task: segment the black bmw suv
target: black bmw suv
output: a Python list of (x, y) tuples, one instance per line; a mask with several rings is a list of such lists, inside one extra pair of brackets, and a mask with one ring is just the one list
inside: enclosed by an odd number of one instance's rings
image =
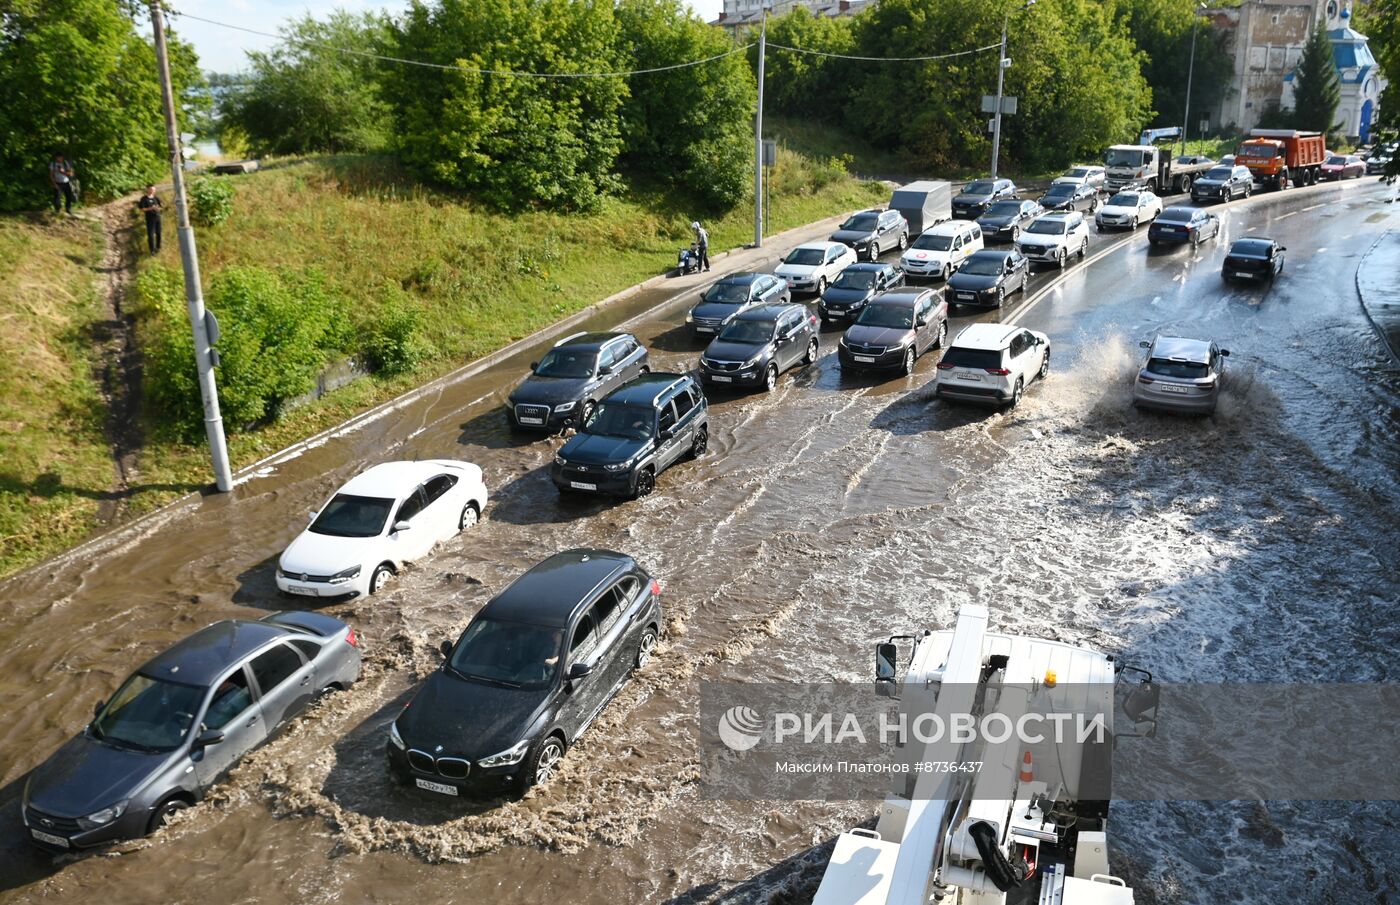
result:
[(446, 796), (521, 791), (550, 780), (565, 753), (636, 669), (644, 667), (655, 649), (662, 626), (659, 583), (627, 555), (602, 549), (573, 549), (550, 556), (523, 574), (479, 611), (456, 642), (443, 641), (444, 664), (424, 682), (389, 729), (386, 753), (392, 775), (419, 789)]
[(531, 365), (531, 375), (508, 397), (507, 414), (512, 427), (525, 430), (558, 431), (571, 424), (579, 424), (586, 420), (598, 400), (632, 379), (650, 370), (648, 352), (631, 334), (610, 332), (589, 333), (585, 332), (572, 335), (556, 343), (540, 361)]
[(567, 441), (555, 457), (550, 476), (562, 494), (575, 491), (641, 498), (653, 492), (656, 478), (663, 470), (688, 455), (694, 459), (704, 454), (708, 443), (708, 404), (700, 387), (690, 375), (655, 373), (640, 377), (602, 400), (576, 435)]
[(705, 383), (732, 386), (760, 386), (771, 392), (775, 387), (780, 373), (798, 364), (813, 364), (817, 361), (819, 322), (803, 304), (768, 306), (746, 312), (730, 322), (707, 348), (700, 359), (701, 376)]

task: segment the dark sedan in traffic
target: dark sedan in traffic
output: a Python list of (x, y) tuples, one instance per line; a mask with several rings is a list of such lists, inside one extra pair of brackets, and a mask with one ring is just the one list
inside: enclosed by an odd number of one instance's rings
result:
[(1148, 236), (1151, 245), (1184, 244), (1198, 245), (1203, 241), (1218, 236), (1220, 228), (1219, 216), (1202, 209), (1179, 206), (1174, 206), (1163, 211), (1149, 226)]
[(1265, 237), (1254, 237), (1235, 241), (1231, 246), (1222, 266), (1222, 279), (1227, 282), (1237, 279), (1270, 280), (1283, 270), (1286, 248), (1273, 239)]
[(991, 205), (976, 221), (983, 232), (985, 238), (998, 241), (1013, 242), (1020, 236), (1022, 228), (1044, 212), (1039, 202), (1028, 200), (1000, 200)]
[(881, 263), (860, 263), (847, 266), (827, 288), (818, 302), (818, 314), (823, 322), (854, 317), (869, 302), (884, 292), (904, 285), (905, 275), (901, 269), (891, 264)]
[(739, 312), (767, 304), (790, 302), (792, 293), (786, 282), (770, 274), (743, 272), (731, 274), (717, 281), (702, 292), (700, 302), (687, 314), (686, 321), (697, 335), (714, 335)]
[(246, 754), (274, 734), (326, 690), (346, 688), (359, 677), (361, 659), (356, 634), (348, 624), (324, 614), (286, 610), (257, 621), (227, 620), (201, 629), (145, 664), (127, 679), (108, 700), (97, 704), (93, 721), (31, 773), (23, 792), (22, 815), (30, 841), (47, 850), (66, 852), (144, 835), (160, 827), (171, 814), (198, 801), (209, 787)]
[(1003, 178), (977, 180), (967, 184), (952, 200), (951, 205), (953, 218), (975, 220), (994, 202), (1000, 199), (1011, 199), (1017, 196), (1018, 190), (1011, 180)]
[(1099, 201), (1099, 192), (1095, 186), (1081, 182), (1055, 182), (1038, 201), (1045, 211), (1070, 211), (1093, 212), (1097, 209)]
[(1028, 281), (1029, 260), (1017, 250), (1000, 251), (985, 250), (973, 254), (949, 280), (947, 286), (947, 298), (951, 304), (986, 307), (1000, 307), (1011, 294), (1018, 291), (1024, 292)]
[(943, 346), (947, 335), (948, 305), (933, 289), (909, 289), (884, 295), (866, 307), (838, 343), (838, 363), (843, 371), (898, 369), (905, 374), (912, 373), (919, 357), (930, 349)]

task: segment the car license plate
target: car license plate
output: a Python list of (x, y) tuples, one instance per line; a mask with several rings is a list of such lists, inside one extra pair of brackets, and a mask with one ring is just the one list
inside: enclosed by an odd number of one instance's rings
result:
[(852, 355), (853, 359), (858, 362), (865, 363), (872, 363), (876, 360), (873, 356), (857, 355)]
[(597, 491), (597, 485), (593, 483), (570, 481), (570, 487), (574, 489), (593, 491)]
[(1232, 276), (1240, 278), (1250, 278), (1254, 275), (1248, 272), (1236, 271), (1232, 273)]
[(957, 377), (960, 379), (972, 381), (980, 381), (983, 379), (981, 374), (976, 373), (974, 372), (965, 371), (961, 372), (958, 372)]
[(66, 848), (70, 848), (70, 843), (68, 839), (40, 831), (41, 830), (31, 828), (31, 835), (38, 841), (59, 847)]
[(543, 425), (543, 419), (535, 417), (523, 417), (523, 416), (518, 419), (522, 424), (537, 425)]
[(289, 585), (287, 591), (292, 594), (307, 596), (316, 596), (316, 590), (310, 587), (295, 585)]
[(733, 377), (722, 375), (711, 375), (711, 379), (717, 382), (725, 383), (732, 382)]
[(427, 780), (420, 778), (416, 778), (416, 784), (418, 788), (447, 795), (458, 796), (458, 790), (453, 786)]
[(1190, 387), (1171, 384), (1162, 384), (1161, 388), (1164, 392), (1175, 393), (1182, 393), (1182, 394), (1190, 392)]
[(696, 332), (707, 333), (714, 333), (716, 328), (707, 326), (695, 326)]
[(975, 298), (975, 294), (970, 292), (958, 292), (956, 295), (957, 298), (962, 299), (971, 300)]

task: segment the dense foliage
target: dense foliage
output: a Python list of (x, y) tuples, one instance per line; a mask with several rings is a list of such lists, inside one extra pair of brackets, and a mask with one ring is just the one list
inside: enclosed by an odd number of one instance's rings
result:
[[(1153, 119), (1146, 125), (1161, 126), (1186, 125), (1191, 138), (1199, 137), (1199, 122), (1220, 100), (1233, 75), (1233, 59), (1223, 48), (1225, 35), (1211, 30), (1210, 20), (1197, 14), (1198, 0), (1117, 0), (1117, 14), (1142, 54), (1142, 70), (1152, 92)], [(1190, 72), (1190, 105), (1192, 122), (1185, 124), (1188, 72)], [(1193, 37), (1195, 42), (1194, 68), (1192, 64)], [(1213, 123), (1212, 129), (1230, 124)]]
[(202, 177), (190, 181), (187, 188), (191, 219), (198, 225), (209, 226), (216, 226), (226, 221), (233, 211), (233, 199), (235, 192), (233, 184), (226, 179), (218, 177)]
[[(1395, 141), (1400, 132), (1400, 0), (1372, 0), (1358, 11), (1356, 28), (1370, 38), (1369, 46), (1376, 58), (1386, 83), (1380, 100), (1375, 137), (1381, 141)], [(1387, 175), (1400, 175), (1400, 155), (1394, 155), (1387, 167)]]
[(1294, 75), (1294, 103), (1292, 117), (1294, 127), (1330, 134), (1336, 133), (1340, 124), (1336, 115), (1340, 104), (1340, 83), (1335, 66), (1333, 47), (1320, 23), (1312, 32), (1304, 48)]
[(226, 121), (237, 123), (252, 154), (281, 153), (371, 151), (384, 149), (389, 142), (390, 112), (379, 96), (377, 62), (367, 55), (381, 49), (389, 31), (384, 17), (369, 12), (358, 16), (339, 9), (321, 21), (306, 15), (281, 29), (282, 41), (268, 52), (248, 52), (250, 70), (243, 79), (226, 83), (219, 107)]
[[(106, 198), (134, 189), (160, 175), (168, 165), (158, 83), (148, 21), (138, 23), (122, 5), (103, 0), (6, 0), (0, 7), (0, 209), (11, 210), (40, 207), (50, 194), (47, 166), (55, 153), (63, 153), (74, 163), (85, 197)], [(173, 82), (180, 93), (200, 79), (191, 47), (172, 37), (169, 44)]]

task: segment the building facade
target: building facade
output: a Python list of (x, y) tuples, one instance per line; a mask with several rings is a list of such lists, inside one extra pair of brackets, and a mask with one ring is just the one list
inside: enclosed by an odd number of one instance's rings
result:
[(733, 34), (761, 23), (765, 8), (769, 16), (782, 16), (797, 7), (805, 7), (816, 16), (833, 17), (853, 15), (870, 6), (876, 4), (879, 0), (725, 0), (718, 19), (711, 24), (725, 28)]

